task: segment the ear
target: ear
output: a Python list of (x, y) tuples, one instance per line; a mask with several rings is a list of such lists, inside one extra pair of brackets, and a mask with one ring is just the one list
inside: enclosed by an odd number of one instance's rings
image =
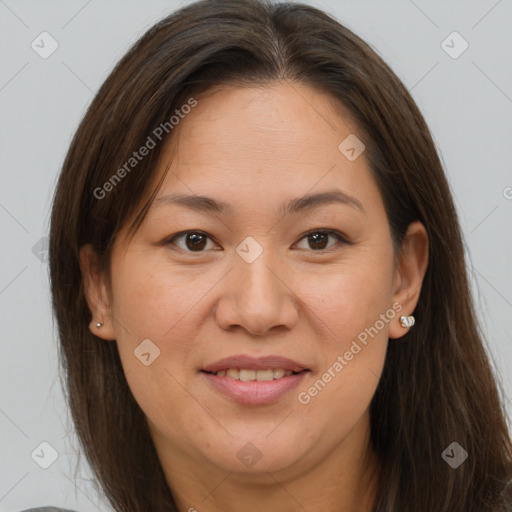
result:
[[(428, 250), (429, 242), (427, 233), (425, 228), (420, 221), (415, 221), (410, 224), (404, 236), (398, 263), (395, 272), (395, 276), (393, 288), (393, 304), (398, 303), (402, 305), (399, 315), (412, 315), (417, 305), (424, 277), (428, 264)], [(408, 328), (401, 326), (398, 318), (390, 324), (388, 337), (394, 339), (399, 338), (408, 332)]]
[[(99, 259), (91, 244), (87, 244), (80, 248), (80, 265), (83, 278), (85, 296), (92, 315), (92, 320), (89, 326), (90, 331), (96, 336), (106, 340), (115, 340), (115, 335), (107, 290), (103, 273), (100, 268)], [(102, 323), (102, 327), (97, 327), (96, 323)]]

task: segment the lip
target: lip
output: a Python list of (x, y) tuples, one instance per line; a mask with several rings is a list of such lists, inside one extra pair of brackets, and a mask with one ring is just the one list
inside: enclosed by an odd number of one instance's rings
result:
[[(287, 393), (298, 385), (311, 370), (303, 364), (285, 357), (274, 355), (256, 357), (245, 354), (240, 354), (221, 359), (202, 368), (200, 372), (212, 388), (227, 397), (243, 405), (264, 405), (278, 402)], [(255, 370), (277, 369), (292, 370), (294, 374), (270, 381), (243, 381), (224, 376), (216, 376), (215, 372), (231, 368)]]
[(230, 368), (257, 370), (275, 369), (275, 368), (287, 370), (291, 370), (295, 372), (301, 372), (308, 369), (305, 365), (281, 356), (272, 355), (260, 357), (255, 357), (244, 354), (240, 354), (224, 358), (202, 368), (202, 371), (213, 373), (222, 370), (226, 370)]
[[(310, 371), (306, 370), (294, 374), (270, 381), (243, 381), (225, 376), (218, 376), (212, 373), (200, 372), (211, 386), (217, 391), (243, 405), (266, 405), (278, 402), (284, 395), (297, 386)], [(252, 368), (243, 367), (248, 369)]]

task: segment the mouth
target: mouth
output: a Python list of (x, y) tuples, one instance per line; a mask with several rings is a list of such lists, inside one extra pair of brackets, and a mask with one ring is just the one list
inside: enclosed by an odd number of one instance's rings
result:
[(309, 371), (309, 370), (294, 371), (281, 368), (260, 369), (258, 370), (250, 369), (228, 368), (229, 369), (224, 369), (214, 372), (202, 371), (218, 377), (225, 377), (246, 382), (255, 381), (260, 381), (258, 382), (277, 380), (304, 372)]
[(256, 358), (250, 356), (242, 355), (223, 359), (201, 369), (200, 373), (205, 377), (206, 381), (214, 392), (244, 405), (265, 405), (275, 403), (281, 400), (312, 371), (304, 365), (283, 357), (271, 356)]

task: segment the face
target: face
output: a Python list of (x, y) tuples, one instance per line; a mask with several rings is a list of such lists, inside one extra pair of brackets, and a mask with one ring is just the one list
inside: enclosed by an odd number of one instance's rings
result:
[[(302, 471), (341, 449), (351, 438), (363, 439), (368, 434), (369, 409), (383, 366), (388, 340), (407, 333), (399, 324), (399, 315), (412, 313), (425, 263), (414, 251), (405, 251), (412, 256), (396, 267), (390, 231), (381, 196), (363, 154), (354, 159), (354, 136), (363, 138), (355, 126), (338, 114), (332, 99), (305, 86), (280, 83), (260, 88), (221, 88), (203, 97), (176, 128), (159, 162), (161, 173), (170, 164), (165, 180), (141, 227), (128, 242), (125, 229), (117, 237), (111, 260), (111, 311), (97, 335), (116, 342), (130, 389), (145, 414), (160, 457), (191, 460), (199, 466), (240, 473)], [(101, 278), (89, 286), (104, 292), (106, 284)], [(98, 312), (98, 304), (90, 300), (91, 309)]]

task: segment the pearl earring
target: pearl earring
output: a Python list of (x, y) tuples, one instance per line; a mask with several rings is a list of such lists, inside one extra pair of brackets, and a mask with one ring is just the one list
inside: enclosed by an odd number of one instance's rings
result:
[(400, 323), (402, 327), (408, 328), (412, 327), (415, 323), (415, 319), (414, 316), (410, 315), (411, 316), (401, 316), (400, 319)]

